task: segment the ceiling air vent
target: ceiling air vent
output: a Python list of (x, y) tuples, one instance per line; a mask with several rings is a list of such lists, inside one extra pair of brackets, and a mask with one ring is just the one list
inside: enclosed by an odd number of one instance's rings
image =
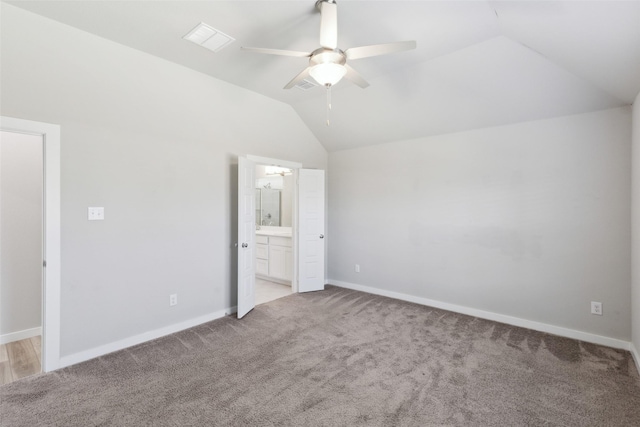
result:
[(307, 80), (302, 80), (301, 82), (294, 86), (302, 90), (308, 90), (319, 85), (315, 83), (315, 82)]
[(218, 52), (233, 42), (235, 39), (208, 25), (202, 22), (186, 35), (183, 38), (208, 49), (214, 52)]

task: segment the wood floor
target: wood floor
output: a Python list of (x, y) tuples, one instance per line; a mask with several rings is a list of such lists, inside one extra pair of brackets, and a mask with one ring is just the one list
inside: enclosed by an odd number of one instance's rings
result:
[(31, 338), (0, 345), (0, 385), (9, 383), (22, 378), (42, 372), (41, 371), (41, 337), (37, 336)]

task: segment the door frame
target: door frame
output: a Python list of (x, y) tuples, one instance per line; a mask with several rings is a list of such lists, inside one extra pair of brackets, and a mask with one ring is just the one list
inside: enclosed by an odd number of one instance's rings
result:
[(292, 289), (293, 293), (299, 293), (298, 280), (298, 263), (299, 255), (298, 253), (299, 247), (297, 239), (298, 233), (297, 231), (298, 227), (298, 172), (303, 166), (301, 163), (252, 155), (247, 155), (246, 158), (258, 165), (284, 167), (293, 170), (294, 188), (292, 196), (292, 252), (293, 256)]
[(48, 372), (60, 368), (60, 323), (61, 281), (60, 182), (60, 126), (53, 124), (2, 116), (0, 116), (0, 130), (17, 133), (28, 134), (42, 137), (43, 151), (43, 236), (42, 315), (42, 372)]

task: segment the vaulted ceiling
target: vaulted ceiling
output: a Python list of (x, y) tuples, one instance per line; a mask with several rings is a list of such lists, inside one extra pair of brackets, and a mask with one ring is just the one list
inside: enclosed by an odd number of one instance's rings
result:
[[(244, 45), (311, 52), (319, 46), (320, 15), (315, 7), (315, 0), (263, 1), (7, 1), (19, 7), (193, 69), (291, 105), (328, 151), (591, 111), (631, 104), (640, 90), (640, 1), (360, 1), (338, 0), (338, 46), (342, 48), (416, 39), (416, 50), (348, 62), (371, 83), (365, 90), (343, 80), (332, 88), (331, 125), (326, 125), (326, 92), (324, 88), (283, 90), (284, 86), (307, 65), (308, 59), (250, 53), (239, 49)], [(201, 21), (235, 38), (235, 42), (216, 54), (181, 38)]]

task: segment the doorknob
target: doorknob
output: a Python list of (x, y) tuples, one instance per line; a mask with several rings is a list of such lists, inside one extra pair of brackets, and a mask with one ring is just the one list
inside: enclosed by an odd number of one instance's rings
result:
[(246, 243), (242, 243), (242, 248), (247, 248), (248, 246), (248, 244)]
[(324, 235), (322, 234), (318, 237), (321, 239), (325, 238), (324, 237)]

